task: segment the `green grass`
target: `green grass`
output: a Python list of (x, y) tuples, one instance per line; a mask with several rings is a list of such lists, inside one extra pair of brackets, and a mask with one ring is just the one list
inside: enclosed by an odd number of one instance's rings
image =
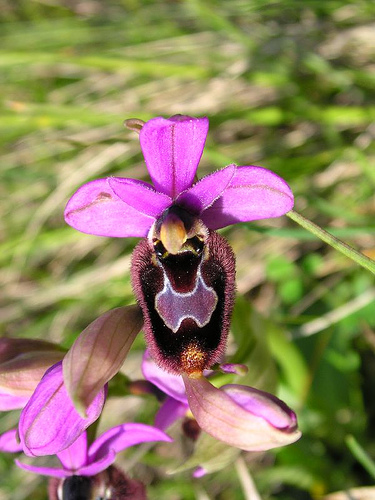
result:
[[(1, 335), (47, 338), (69, 347), (78, 333), (104, 311), (133, 302), (128, 265), (136, 240), (109, 239), (80, 234), (64, 224), (62, 215), (67, 198), (84, 182), (111, 174), (148, 179), (136, 135), (122, 128), (123, 119), (134, 117), (145, 119), (178, 113), (210, 117), (210, 132), (198, 175), (202, 176), (229, 163), (262, 165), (275, 171), (288, 181), (296, 196), (296, 210), (369, 256), (375, 257), (374, 192), (374, 47), (367, 33), (375, 12), (373, 1), (316, 1), (210, 0), (147, 2), (132, 0), (51, 2), (5, 0), (1, 14), (0, 47), (0, 141), (3, 151), (0, 192), (2, 297), (1, 302)], [(372, 294), (373, 276), (285, 218), (241, 225), (223, 231), (236, 252), (239, 302), (234, 315), (232, 344), (236, 359), (249, 365), (246, 383), (276, 391), (297, 411), (304, 438), (293, 445), (267, 454), (242, 454), (263, 499), (300, 500), (372, 484), (375, 452), (374, 419), (375, 317), (373, 303), (359, 302)], [(166, 473), (187, 460), (178, 425), (173, 446), (148, 452), (130, 472), (148, 483), (150, 499), (246, 499), (233, 457), (221, 471), (193, 481), (188, 470), (169, 477)], [(45, 480), (17, 470), (10, 455), (0, 455), (0, 498), (46, 499)], [(134, 410), (120, 409), (118, 422), (132, 419), (151, 423), (157, 406), (152, 399), (143, 402)], [(0, 415), (1, 431), (16, 424), (17, 411)], [(135, 366), (145, 344), (139, 336), (130, 354)], [(121, 455), (119, 464), (126, 468), (135, 450)], [(312, 320), (329, 318), (308, 335)]]

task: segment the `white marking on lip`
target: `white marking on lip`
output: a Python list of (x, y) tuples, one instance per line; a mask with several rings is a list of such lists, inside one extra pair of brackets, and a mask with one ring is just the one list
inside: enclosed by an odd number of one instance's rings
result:
[(201, 275), (200, 267), (198, 267), (195, 286), (192, 291), (185, 293), (176, 292), (172, 287), (168, 276), (164, 273), (164, 288), (155, 296), (155, 308), (159, 315), (163, 320), (168, 328), (176, 333), (180, 327), (183, 320), (189, 318), (193, 319), (197, 324), (201, 328), (208, 324), (215, 309), (218, 301), (217, 295), (213, 288), (206, 285)]

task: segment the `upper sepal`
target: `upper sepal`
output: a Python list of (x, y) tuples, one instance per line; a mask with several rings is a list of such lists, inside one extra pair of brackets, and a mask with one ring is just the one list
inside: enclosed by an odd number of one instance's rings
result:
[(150, 176), (157, 190), (169, 196), (174, 199), (183, 191), (191, 186), (203, 151), (209, 124), (207, 118), (195, 118), (187, 116), (177, 115), (167, 119), (160, 117), (151, 119), (144, 124), (140, 132), (140, 143)]

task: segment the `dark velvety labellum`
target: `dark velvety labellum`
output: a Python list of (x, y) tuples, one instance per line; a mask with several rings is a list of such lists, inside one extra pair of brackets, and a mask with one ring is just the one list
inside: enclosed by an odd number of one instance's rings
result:
[(92, 481), (90, 477), (74, 475), (64, 480), (62, 488), (62, 500), (91, 500), (92, 485)]
[(146, 339), (152, 356), (160, 366), (173, 373), (190, 373), (199, 372), (220, 360), (225, 348), (234, 298), (235, 264), (233, 252), (225, 239), (212, 230), (204, 242), (195, 237), (188, 241), (182, 250), (176, 254), (166, 253), (159, 241), (153, 249), (148, 239), (141, 241), (134, 251), (132, 259), (132, 278), (134, 291), (144, 314)]

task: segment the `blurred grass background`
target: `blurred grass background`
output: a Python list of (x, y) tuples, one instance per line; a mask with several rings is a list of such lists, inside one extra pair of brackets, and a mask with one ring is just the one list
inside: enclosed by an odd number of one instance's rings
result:
[[(260, 165), (272, 169), (288, 181), (296, 195), (296, 209), (368, 255), (375, 257), (374, 143), (375, 127), (375, 5), (371, 0), (341, 1), (187, 0), (173, 1), (101, 0), (2, 0), (0, 40), (0, 141), (3, 151), (1, 170), (1, 335), (47, 338), (69, 347), (78, 333), (102, 312), (134, 301), (129, 280), (130, 255), (136, 239), (106, 239), (78, 233), (63, 223), (63, 210), (68, 197), (85, 181), (112, 174), (147, 179), (136, 134), (123, 129), (123, 119), (133, 117), (144, 119), (178, 113), (210, 117), (209, 137), (199, 172), (200, 176), (231, 163)], [(242, 455), (262, 498), (313, 499), (350, 488), (368, 487), (373, 496), (375, 444), (375, 344), (374, 283), (371, 275), (314, 238), (286, 218), (236, 226), (223, 232), (235, 249), (238, 265), (238, 294), (229, 353), (251, 368), (245, 382), (276, 391), (297, 411), (304, 436), (297, 444), (268, 454)], [(175, 450), (162, 446), (153, 451), (131, 450), (123, 454), (118, 464), (148, 484), (150, 499), (213, 499), (226, 500), (250, 498), (242, 461), (196, 481), (189, 470), (170, 477), (165, 471), (176, 465)], [(0, 499), (46, 499), (45, 480), (15, 468), (12, 457), (0, 454)], [(133, 419), (151, 423), (157, 402), (130, 397), (113, 399), (103, 421), (106, 426)], [(140, 377), (139, 362), (144, 344), (140, 335), (123, 370)], [(0, 415), (1, 431), (16, 424), (18, 411)], [(349, 498), (341, 493), (335, 500)], [(179, 461), (187, 457), (180, 451)]]

